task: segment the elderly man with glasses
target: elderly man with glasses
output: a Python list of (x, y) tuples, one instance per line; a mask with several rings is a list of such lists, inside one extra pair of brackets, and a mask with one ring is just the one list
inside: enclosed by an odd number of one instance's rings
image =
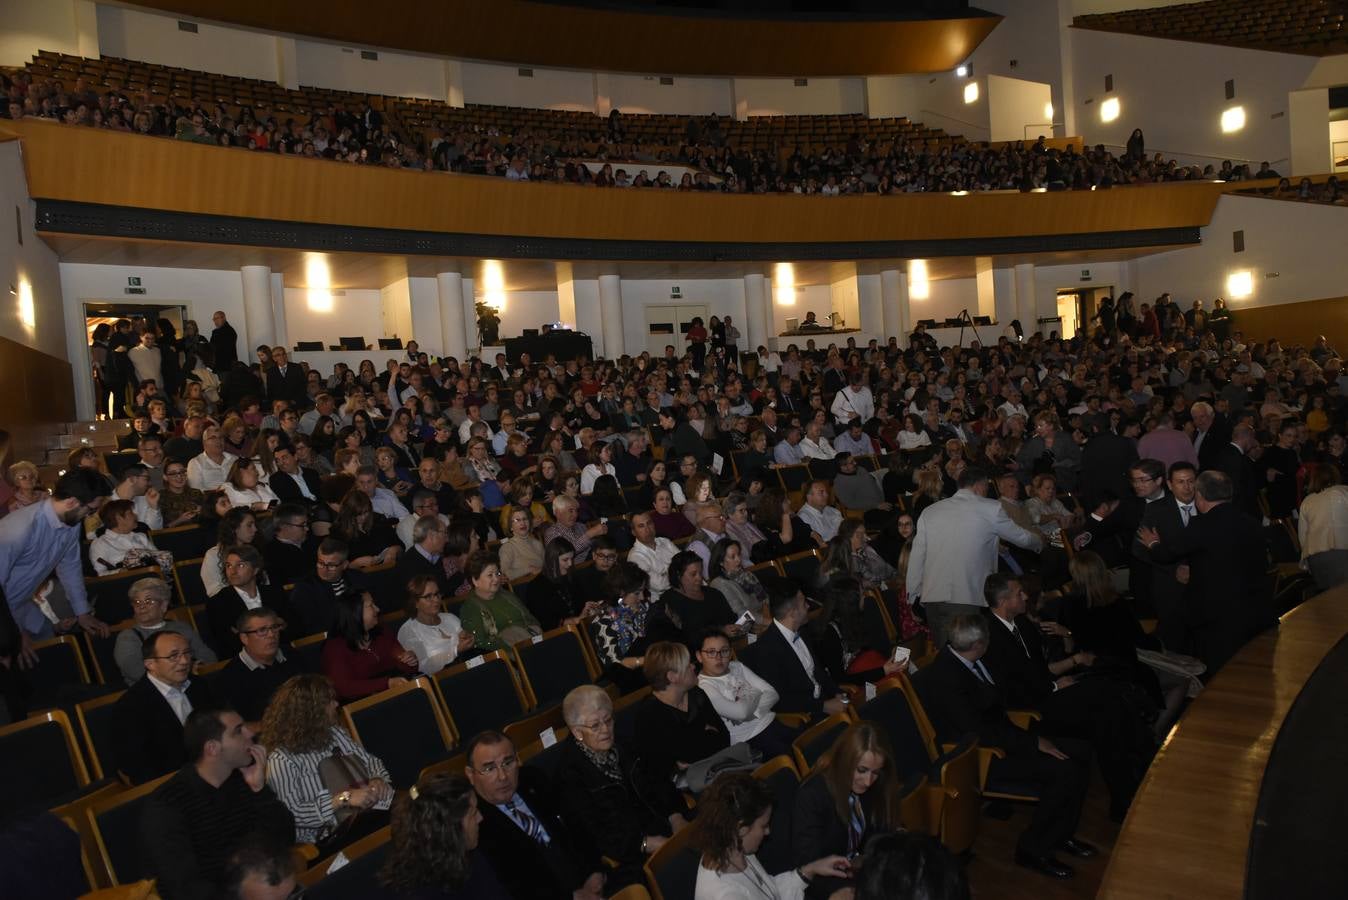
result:
[(117, 771), (128, 778), (132, 784), (140, 784), (177, 769), (187, 761), (183, 743), (183, 724), (194, 709), (210, 708), (213, 704), (212, 693), (204, 680), (191, 678), (194, 656), (189, 639), (178, 632), (159, 631), (146, 638), (140, 649), (146, 675), (126, 691), (117, 702), (112, 713), (112, 754)]
[(119, 632), (114, 645), (114, 657), (121, 675), (128, 686), (134, 685), (145, 677), (146, 669), (140, 652), (145, 639), (156, 633), (173, 633), (185, 637), (196, 661), (207, 664), (216, 662), (216, 655), (188, 623), (164, 618), (170, 603), (170, 587), (165, 581), (157, 577), (146, 577), (135, 581), (127, 591), (134, 617), (134, 625)]
[(286, 658), (281, 645), (286, 623), (274, 610), (264, 606), (242, 612), (232, 630), (243, 647), (213, 678), (212, 683), (219, 700), (236, 710), (247, 722), (259, 722), (274, 692), (290, 678), (306, 671), (300, 659)]

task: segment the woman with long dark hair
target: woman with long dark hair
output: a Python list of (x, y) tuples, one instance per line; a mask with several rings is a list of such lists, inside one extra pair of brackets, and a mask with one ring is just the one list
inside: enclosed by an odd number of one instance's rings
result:
[(382, 885), (400, 900), (511, 900), (486, 858), (477, 852), (479, 826), (482, 819), (475, 790), (464, 776), (444, 774), (430, 777), (397, 799), (392, 814), (389, 851), (381, 874)]
[(334, 600), (333, 626), (321, 650), (321, 671), (332, 680), (338, 698), (343, 702), (362, 698), (406, 682), (408, 677), (416, 672), (418, 663), (415, 653), (403, 648), (393, 633), (383, 629), (379, 621), (379, 610), (369, 592), (351, 591)]
[(592, 608), (590, 604), (581, 604), (571, 576), (571, 571), (574, 558), (574, 546), (565, 538), (555, 537), (546, 544), (543, 572), (527, 584), (526, 602), (530, 612), (535, 616), (544, 630), (550, 630), (559, 626), (578, 623), (585, 610)]

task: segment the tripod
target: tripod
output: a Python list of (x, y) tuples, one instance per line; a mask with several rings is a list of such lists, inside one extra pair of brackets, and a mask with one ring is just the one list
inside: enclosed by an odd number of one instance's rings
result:
[(978, 341), (981, 346), (985, 346), (977, 329), (977, 325), (973, 321), (967, 308), (961, 310), (957, 317), (960, 322), (960, 333), (958, 341), (958, 345), (962, 350), (963, 344), (964, 330), (966, 326), (973, 332), (974, 339)]

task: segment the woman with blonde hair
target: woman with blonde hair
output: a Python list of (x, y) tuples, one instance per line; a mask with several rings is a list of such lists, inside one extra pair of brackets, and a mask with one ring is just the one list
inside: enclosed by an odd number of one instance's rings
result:
[(32, 462), (21, 460), (11, 465), (8, 470), (9, 479), (14, 486), (14, 492), (8, 504), (8, 511), (14, 511), (41, 501), (48, 496), (48, 490), (41, 485), (37, 467)]
[(338, 701), (331, 682), (324, 675), (304, 674), (290, 678), (276, 690), (262, 718), (259, 739), (267, 749), (267, 784), (293, 814), (297, 842), (318, 844), (325, 855), (386, 824), (394, 793), (386, 767), (338, 724)]
[(915, 489), (911, 497), (909, 506), (915, 522), (919, 519), (922, 512), (929, 506), (943, 499), (943, 481), (940, 469), (932, 460), (915, 470), (914, 475)]
[(543, 569), (545, 550), (543, 543), (533, 533), (534, 515), (529, 505), (511, 509), (506, 525), (508, 536), (499, 547), (501, 571), (509, 579), (518, 579), (538, 575)]

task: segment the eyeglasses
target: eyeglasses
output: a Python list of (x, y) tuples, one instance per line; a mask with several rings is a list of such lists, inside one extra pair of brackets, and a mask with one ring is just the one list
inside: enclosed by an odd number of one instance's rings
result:
[(576, 727), (584, 729), (588, 731), (597, 731), (608, 730), (612, 728), (614, 724), (614, 717), (610, 714), (591, 723), (576, 723)]
[(185, 469), (177, 469), (173, 470), (166, 470), (164, 474), (167, 477), (172, 477), (185, 476), (186, 474)]
[(490, 776), (499, 771), (507, 771), (515, 769), (519, 763), (518, 757), (514, 755), (510, 755), (501, 760), (500, 764), (494, 763), (487, 763), (480, 767), (472, 767), (479, 775)]
[(165, 656), (150, 657), (150, 659), (163, 660), (167, 660), (173, 662), (179, 662), (184, 660), (191, 661), (194, 657), (193, 653), (190, 649), (175, 652)]
[(593, 554), (595, 560), (616, 561), (618, 557), (618, 554), (614, 552), (605, 552)]
[(419, 595), (419, 599), (431, 600), (432, 599), (437, 600), (441, 599), (442, 595), (440, 591), (433, 591)]
[(284, 631), (286, 627), (285, 622), (277, 622), (277, 623), (256, 628), (240, 631), (239, 634), (244, 635), (257, 635), (268, 636), (277, 635)]
[(724, 649), (712, 650), (701, 650), (702, 655), (714, 658), (727, 658), (731, 656), (732, 652), (730, 648), (722, 648)]
[(134, 599), (132, 602), (133, 606), (140, 607), (146, 607), (167, 602), (167, 598), (163, 598), (151, 596), (143, 596)]
[(306, 519), (301, 521), (296, 521), (281, 523), (287, 526), (306, 529), (309, 528), (310, 524)]

